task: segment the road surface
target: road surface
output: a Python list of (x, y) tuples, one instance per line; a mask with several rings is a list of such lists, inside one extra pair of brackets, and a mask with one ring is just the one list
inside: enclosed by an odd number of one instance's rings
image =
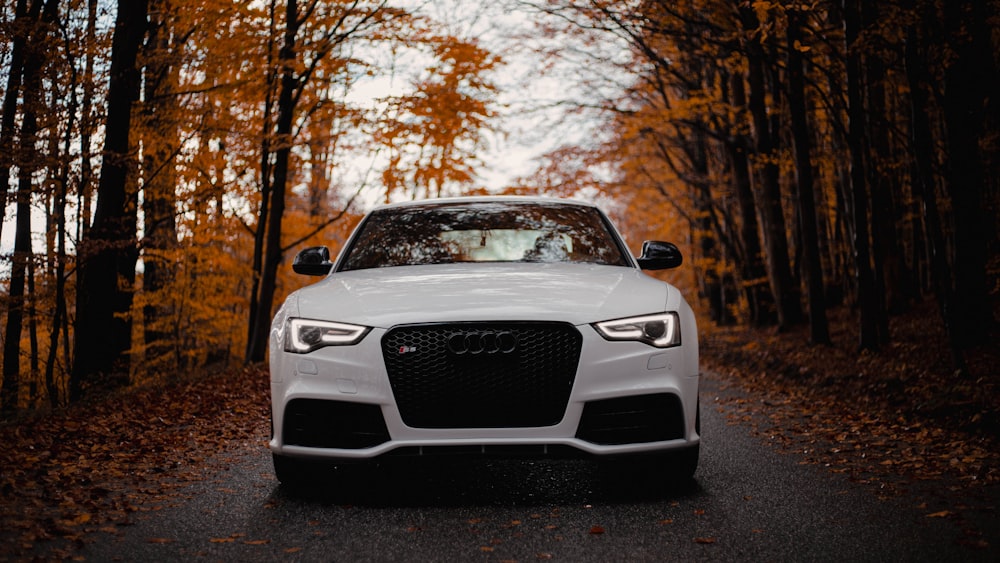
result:
[[(731, 423), (718, 397), (723, 393), (717, 376), (709, 376), (702, 386), (703, 442), (700, 465), (693, 482), (661, 486), (581, 460), (417, 460), (331, 475), (331, 487), (296, 495), (280, 487), (273, 476), (269, 452), (262, 448), (221, 456), (225, 464), (185, 490), (185, 495), (170, 506), (136, 513), (132, 524), (92, 536), (78, 554), (89, 560), (162, 561), (218, 560), (229, 561), (525, 561), (548, 560), (577, 561), (661, 560), (678, 561), (898, 561), (997, 560), (997, 536), (979, 550), (966, 545), (965, 521), (932, 516), (938, 507), (910, 496), (880, 500), (874, 486), (854, 483), (845, 476), (803, 462), (797, 455), (778, 453), (745, 426)], [(996, 518), (995, 512), (986, 511), (984, 518)]]

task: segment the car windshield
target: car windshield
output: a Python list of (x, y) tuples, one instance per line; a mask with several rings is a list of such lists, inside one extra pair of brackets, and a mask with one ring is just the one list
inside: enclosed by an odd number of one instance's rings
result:
[(369, 215), (357, 234), (340, 269), (342, 271), (408, 265), (440, 264), (466, 262), (573, 262), (628, 266), (623, 250), (597, 208), (562, 203), (514, 202), (476, 202), (468, 203), (431, 204), (384, 208)]

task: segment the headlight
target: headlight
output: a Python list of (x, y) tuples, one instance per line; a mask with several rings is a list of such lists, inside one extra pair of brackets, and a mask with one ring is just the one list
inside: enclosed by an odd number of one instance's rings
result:
[(596, 323), (592, 325), (605, 339), (613, 341), (639, 341), (658, 348), (678, 347), (681, 343), (679, 316), (674, 312), (667, 313), (627, 318)]
[(292, 318), (288, 320), (284, 345), (284, 351), (303, 354), (327, 346), (353, 345), (362, 340), (371, 328), (361, 326), (341, 323)]

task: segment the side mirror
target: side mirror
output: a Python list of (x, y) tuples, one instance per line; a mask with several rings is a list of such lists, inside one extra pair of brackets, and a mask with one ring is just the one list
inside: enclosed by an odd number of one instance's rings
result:
[(324, 246), (306, 248), (299, 252), (294, 259), (292, 267), (294, 272), (305, 275), (316, 276), (324, 276), (329, 273), (333, 265), (330, 260), (330, 256), (328, 248)]
[(677, 247), (672, 243), (659, 241), (645, 241), (642, 246), (642, 254), (638, 259), (638, 263), (641, 269), (648, 270), (658, 270), (675, 268), (681, 265), (683, 261), (681, 253)]

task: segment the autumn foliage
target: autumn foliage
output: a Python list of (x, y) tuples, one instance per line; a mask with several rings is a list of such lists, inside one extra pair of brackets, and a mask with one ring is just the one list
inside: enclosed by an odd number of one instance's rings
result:
[(389, 199), (457, 194), (476, 180), (476, 155), (496, 103), (490, 72), (500, 67), (501, 57), (479, 46), (475, 38), (450, 34), (444, 21), (381, 1), (192, 2), (173, 0), (102, 2), (22, 0), (1, 10), (3, 119), (0, 128), (0, 183), (5, 200), (0, 212), (13, 211), (14, 248), (5, 246), (3, 316), (4, 364), (2, 397), (4, 414), (79, 400), (89, 394), (213, 366), (219, 368), (263, 360), (272, 310), (288, 291), (302, 284), (280, 267), (288, 255), (311, 243), (338, 248), (368, 204)]

